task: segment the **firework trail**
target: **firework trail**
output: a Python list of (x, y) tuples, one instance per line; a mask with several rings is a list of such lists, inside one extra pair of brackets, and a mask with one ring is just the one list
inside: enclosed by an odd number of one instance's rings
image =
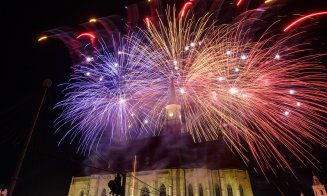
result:
[[(182, 106), (185, 122), (185, 130), (190, 133), (195, 141), (216, 140), (222, 135), (239, 153), (247, 161), (246, 152), (250, 152), (262, 170), (273, 170), (277, 166), (286, 170), (293, 171), (288, 161), (290, 157), (286, 158), (283, 149), (289, 152), (292, 158), (304, 163), (314, 164), (314, 158), (308, 149), (311, 143), (318, 143), (326, 148), (326, 130), (323, 125), (326, 120), (326, 74), (324, 66), (314, 61), (319, 55), (309, 55), (305, 54), (306, 43), (292, 44), (295, 38), (301, 36), (301, 33), (290, 35), (273, 35), (267, 31), (255, 41), (247, 24), (252, 24), (254, 19), (247, 19), (233, 25), (227, 25), (215, 27), (209, 25), (206, 17), (195, 23), (190, 19), (176, 21), (176, 17), (171, 17), (167, 14), (167, 24), (159, 19), (158, 25), (152, 24), (145, 33), (147, 38), (146, 42), (141, 42), (140, 50), (160, 50), (163, 54), (145, 62), (155, 62), (152, 66), (159, 72), (169, 76), (165, 77), (174, 81), (179, 93), (179, 102)], [(164, 108), (164, 103), (157, 100), (154, 107)], [(160, 81), (162, 86), (169, 86), (169, 81)]]
[(150, 108), (146, 106), (142, 107), (142, 111), (138, 108), (140, 95), (146, 81), (141, 74), (144, 72), (153, 72), (151, 67), (141, 67), (136, 64), (140, 64), (146, 53), (137, 51), (135, 47), (127, 43), (123, 43), (118, 47), (118, 51), (111, 51), (106, 46), (105, 41), (100, 41), (101, 48), (94, 51), (92, 56), (84, 56), (84, 61), (73, 67), (73, 71), (69, 83), (65, 84), (64, 91), (66, 95), (66, 99), (60, 102), (55, 106), (63, 108), (63, 112), (57, 119), (56, 124), (59, 129), (67, 124), (71, 125), (70, 130), (66, 133), (62, 139), (65, 139), (68, 135), (73, 140), (78, 137), (81, 145), (79, 150), (84, 152), (104, 137), (121, 140), (138, 137), (142, 135), (155, 135), (156, 128), (152, 127), (153, 119), (148, 115)]
[(170, 86), (176, 89), (177, 99), (182, 108), (183, 132), (188, 132), (196, 142), (224, 139), (238, 152), (246, 163), (251, 155), (264, 173), (267, 169), (273, 171), (277, 168), (292, 171), (289, 160), (294, 159), (305, 165), (315, 163), (309, 147), (315, 142), (327, 148), (326, 137), (326, 130), (323, 125), (326, 121), (326, 108), (327, 96), (326, 81), (327, 77), (325, 67), (315, 61), (320, 55), (310, 55), (306, 53), (308, 43), (294, 44), (295, 38), (300, 37), (301, 33), (277, 35), (268, 30), (256, 39), (248, 24), (253, 24), (258, 18), (248, 18), (234, 24), (215, 26), (208, 15), (197, 20), (188, 16), (178, 17), (175, 10), (168, 9), (166, 16), (154, 21), (147, 21), (147, 29), (141, 30), (120, 40), (120, 45), (117, 50), (111, 51), (103, 41), (92, 57), (86, 56), (84, 62), (75, 67), (70, 81), (65, 87), (66, 99), (56, 105), (64, 110), (56, 122), (59, 127), (71, 123), (71, 129), (62, 137), (80, 138), (82, 152), (90, 149), (104, 137), (116, 140), (123, 140), (150, 135), (160, 135), (165, 117), (165, 107), (168, 103)]

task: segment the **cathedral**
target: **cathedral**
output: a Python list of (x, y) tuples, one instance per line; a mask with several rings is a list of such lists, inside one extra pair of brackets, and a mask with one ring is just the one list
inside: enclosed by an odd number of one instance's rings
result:
[(187, 196), (252, 196), (253, 194), (249, 175), (244, 164), (231, 150), (223, 140), (195, 143), (190, 134), (184, 131), (181, 115), (181, 108), (176, 98), (174, 86), (172, 82), (169, 92), (169, 100), (167, 101), (164, 130), (160, 136), (136, 139), (107, 149), (106, 157), (111, 157), (109, 166), (104, 165), (100, 168), (109, 168), (112, 172), (103, 173), (91, 172), (91, 176), (79, 177), (73, 177), (71, 183), (68, 196), (104, 196), (112, 194), (108, 186), (109, 181), (114, 181), (119, 173), (123, 174), (122, 187), (123, 192), (122, 195), (129, 196), (150, 196), (158, 195), (162, 196), (166, 195)]
[[(131, 173), (126, 176), (125, 195), (136, 196), (143, 196), (158, 195), (163, 196), (167, 195), (186, 196), (229, 196), (233, 195), (238, 196), (249, 196), (253, 195), (250, 182), (249, 176), (246, 170), (236, 169), (221, 169), (215, 170), (203, 168), (195, 168), (181, 169), (164, 169), (145, 171), (136, 172), (135, 178)], [(116, 175), (114, 174), (110, 174), (106, 175), (93, 175), (85, 177), (73, 177), (71, 183), (71, 184), (68, 196), (104, 196), (111, 195), (108, 185), (109, 181), (114, 179)]]

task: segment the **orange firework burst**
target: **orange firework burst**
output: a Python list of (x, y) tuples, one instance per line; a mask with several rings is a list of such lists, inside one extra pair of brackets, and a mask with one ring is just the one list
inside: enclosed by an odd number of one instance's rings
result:
[[(273, 171), (278, 167), (292, 172), (288, 159), (293, 158), (304, 164), (314, 164), (314, 157), (307, 148), (314, 142), (326, 147), (326, 130), (322, 125), (326, 120), (326, 108), (327, 96), (325, 67), (315, 61), (320, 55), (305, 55), (305, 48), (308, 43), (292, 44), (293, 40), (302, 34), (284, 35), (271, 35), (268, 31), (255, 41), (246, 25), (252, 19), (244, 20), (236, 24), (215, 27), (209, 23), (209, 17), (204, 17), (197, 22), (188, 17), (179, 19), (168, 10), (166, 19), (159, 19), (158, 24), (151, 24), (144, 33), (146, 38), (145, 42), (139, 42), (139, 50), (147, 52), (144, 62), (164, 77), (156, 82), (150, 83), (156, 88), (149, 87), (140, 99), (143, 104), (152, 104), (153, 116), (163, 109), (168, 98), (166, 91), (167, 87), (172, 81), (177, 90), (178, 98), (184, 117), (184, 130), (190, 133), (195, 141), (201, 141), (216, 140), (222, 137), (248, 162), (248, 152), (253, 156), (262, 171), (269, 170)], [(154, 73), (143, 73), (145, 78)], [(166, 89), (162, 93), (153, 89)], [(292, 157), (286, 158), (286, 153), (290, 153)], [(160, 93), (160, 99), (156, 99)]]

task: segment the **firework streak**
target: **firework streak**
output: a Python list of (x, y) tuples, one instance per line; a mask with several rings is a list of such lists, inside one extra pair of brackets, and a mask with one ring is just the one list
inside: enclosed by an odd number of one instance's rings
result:
[(183, 130), (191, 135), (195, 142), (224, 139), (237, 151), (246, 163), (252, 156), (262, 171), (281, 169), (292, 171), (289, 160), (293, 158), (303, 164), (314, 164), (314, 158), (310, 151), (311, 143), (317, 143), (326, 147), (326, 130), (323, 125), (326, 121), (326, 107), (327, 97), (326, 80), (327, 76), (324, 66), (315, 61), (320, 55), (306, 54), (307, 43), (294, 44), (294, 40), (302, 34), (273, 35), (267, 31), (257, 38), (253, 37), (247, 24), (252, 23), (254, 19), (245, 19), (235, 24), (216, 26), (210, 21), (210, 17), (205, 16), (198, 20), (188, 16), (178, 17), (174, 11), (168, 10), (166, 16), (155, 21), (148, 22), (147, 28), (133, 33), (121, 39), (115, 50), (108, 49), (106, 43), (98, 40), (98, 46), (91, 56), (84, 56), (83, 61), (74, 67), (71, 78), (64, 91), (67, 97), (56, 105), (64, 110), (57, 120), (58, 129), (66, 124), (70, 125), (70, 130), (66, 132), (63, 138), (69, 137), (73, 140), (79, 138), (82, 152), (90, 149), (104, 137), (114, 140), (124, 141), (138, 137), (160, 135), (165, 117), (165, 107), (168, 103), (168, 93), (171, 82), (175, 86), (178, 101), (182, 108)]

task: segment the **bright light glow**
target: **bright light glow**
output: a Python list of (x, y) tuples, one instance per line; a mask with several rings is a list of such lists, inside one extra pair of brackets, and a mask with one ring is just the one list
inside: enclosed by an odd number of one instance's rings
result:
[(151, 0), (146, 0), (149, 2), (151, 2)]
[(237, 88), (233, 87), (229, 89), (229, 92), (233, 95), (237, 94), (239, 91)]
[(144, 123), (147, 124), (150, 122), (146, 119), (145, 121), (144, 119)]
[(131, 125), (128, 125), (128, 128), (131, 128)]
[(224, 79), (224, 77), (220, 76), (218, 79), (218, 81), (223, 81)]
[(262, 8), (258, 8), (254, 10), (257, 10), (255, 11), (263, 12), (266, 10)]
[(238, 6), (240, 6), (243, 1), (244, 0), (238, 0), (237, 5)]
[(272, 2), (274, 0), (266, 0), (264, 3), (266, 4)]
[(327, 11), (323, 11), (325, 12), (318, 12), (306, 15), (298, 19), (286, 26), (283, 30), (284, 32), (288, 32), (287, 31), (301, 22), (309, 18), (320, 15), (327, 15)]
[(126, 99), (122, 98), (120, 98), (119, 103), (122, 104), (126, 102)]
[(289, 94), (294, 94), (295, 92), (295, 91), (291, 89), (290, 91), (289, 89)]
[(241, 59), (243, 60), (247, 59), (247, 56), (245, 55), (241, 55)]
[(247, 98), (249, 96), (246, 94), (242, 94), (242, 98)]
[(118, 55), (121, 55), (123, 53), (120, 51), (118, 51)]
[(37, 41), (39, 42), (47, 39), (49, 37), (45, 36), (41, 36)]
[(180, 13), (180, 17), (184, 17), (186, 13), (186, 12), (192, 4), (192, 2), (186, 2), (182, 8), (181, 12)]
[(227, 50), (229, 51), (226, 51), (226, 54), (229, 55), (231, 54), (231, 51)]
[(202, 41), (199, 41), (198, 44), (201, 45), (202, 45)]
[(284, 114), (286, 116), (290, 115), (289, 114), (289, 111), (285, 111)]
[(105, 78), (102, 76), (101, 76), (99, 77), (99, 81), (101, 81)]
[(189, 50), (189, 46), (186, 46), (185, 49), (185, 51), (188, 51)]
[(178, 64), (178, 63), (175, 59), (173, 62), (175, 66)]
[(150, 21), (149, 17), (146, 17), (145, 20), (147, 27), (150, 27)]
[(114, 66), (117, 67), (118, 67), (118, 63), (114, 63)]
[(218, 99), (217, 98), (217, 92), (216, 91), (212, 91), (211, 93), (214, 100)]
[(94, 59), (91, 57), (86, 57), (86, 61), (89, 62), (90, 62)]
[(82, 33), (80, 34), (75, 38), (78, 39), (82, 37), (88, 37), (91, 41), (93, 43), (95, 38), (96, 38), (94, 34), (90, 33)]
[(196, 46), (194, 45), (196, 44), (192, 42), (190, 45), (192, 47)]
[(85, 74), (86, 76), (90, 76), (92, 74), (90, 72), (86, 72)]
[(176, 69), (174, 70), (178, 70), (178, 66), (173, 67)]
[(173, 117), (175, 115), (172, 113), (173, 112), (169, 113), (169, 117)]
[(185, 93), (185, 89), (183, 88), (181, 88), (180, 91), (181, 94), (184, 94)]
[(275, 57), (275, 59), (280, 59), (280, 55), (278, 54), (276, 54)]
[(302, 105), (300, 104), (302, 103), (298, 102), (296, 104), (298, 107)]
[(97, 21), (96, 18), (92, 18), (88, 21), (92, 23), (93, 23)]
[(241, 70), (239, 68), (235, 68), (235, 72), (239, 72)]

